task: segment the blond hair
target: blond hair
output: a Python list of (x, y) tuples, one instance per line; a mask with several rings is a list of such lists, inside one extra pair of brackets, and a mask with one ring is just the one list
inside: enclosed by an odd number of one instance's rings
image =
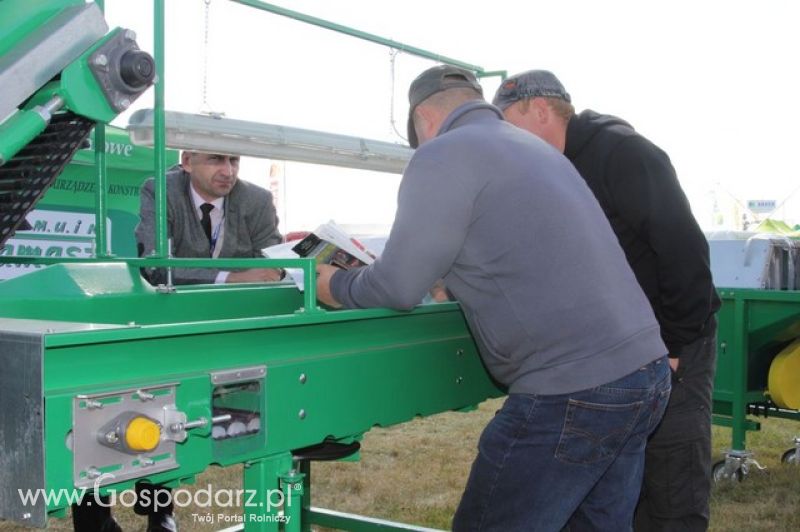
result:
[(555, 115), (562, 119), (566, 124), (575, 114), (575, 107), (570, 103), (560, 98), (548, 97), (543, 97)]

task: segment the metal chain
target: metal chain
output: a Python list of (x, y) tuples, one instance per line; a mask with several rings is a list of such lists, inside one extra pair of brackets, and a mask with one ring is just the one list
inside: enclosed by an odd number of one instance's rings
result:
[(203, 54), (203, 69), (202, 92), (202, 96), (201, 113), (214, 114), (211, 110), (207, 98), (208, 74), (208, 57), (209, 53), (208, 49), (209, 37), (209, 18), (211, 0), (204, 0), (205, 7), (204, 20), (204, 31)]
[(396, 81), (395, 77), (396, 57), (400, 50), (389, 48), (390, 58), (390, 74), (391, 78), (390, 95), (390, 124), (393, 133), (408, 143), (408, 139), (403, 134), (398, 131), (394, 114), (395, 92)]

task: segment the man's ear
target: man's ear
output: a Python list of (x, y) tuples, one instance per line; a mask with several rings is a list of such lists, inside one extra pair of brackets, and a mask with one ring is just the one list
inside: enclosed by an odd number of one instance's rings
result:
[[(431, 106), (420, 104), (415, 110), (415, 116), (414, 121), (420, 143), (431, 139), (436, 135), (438, 127), (438, 117), (439, 115), (436, 109)], [(420, 136), (419, 132), (423, 132), (423, 136)]]
[(532, 109), (538, 122), (541, 124), (546, 124), (552, 121), (552, 109), (544, 98), (532, 98), (530, 100)]
[(188, 151), (183, 151), (181, 154), (181, 165), (188, 173), (191, 169), (191, 159), (192, 153)]

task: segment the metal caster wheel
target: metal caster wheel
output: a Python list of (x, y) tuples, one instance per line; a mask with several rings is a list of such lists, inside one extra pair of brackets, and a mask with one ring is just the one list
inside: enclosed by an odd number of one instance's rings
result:
[(784, 452), (781, 458), (781, 462), (784, 464), (795, 465), (800, 465), (800, 452), (797, 448), (793, 448)]
[(712, 473), (715, 484), (720, 484), (734, 482), (740, 482), (744, 479), (744, 474), (741, 467), (738, 465), (732, 467), (728, 465), (725, 460), (714, 463), (712, 470)]
[(793, 440), (795, 447), (787, 450), (783, 454), (780, 461), (784, 464), (796, 465), (800, 465), (800, 437), (795, 437)]

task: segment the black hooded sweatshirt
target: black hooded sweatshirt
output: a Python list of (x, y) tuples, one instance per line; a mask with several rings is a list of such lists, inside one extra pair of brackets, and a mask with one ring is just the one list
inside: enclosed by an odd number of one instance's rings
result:
[(637, 132), (626, 122), (616, 117), (587, 110), (570, 118), (566, 135), (565, 155), (575, 166), (597, 198), (613, 229), (639, 282), (651, 304), (661, 328), (661, 335), (672, 357), (679, 357), (682, 347), (703, 336), (705, 327), (720, 305), (711, 277), (708, 244), (692, 213), (667, 154)]

